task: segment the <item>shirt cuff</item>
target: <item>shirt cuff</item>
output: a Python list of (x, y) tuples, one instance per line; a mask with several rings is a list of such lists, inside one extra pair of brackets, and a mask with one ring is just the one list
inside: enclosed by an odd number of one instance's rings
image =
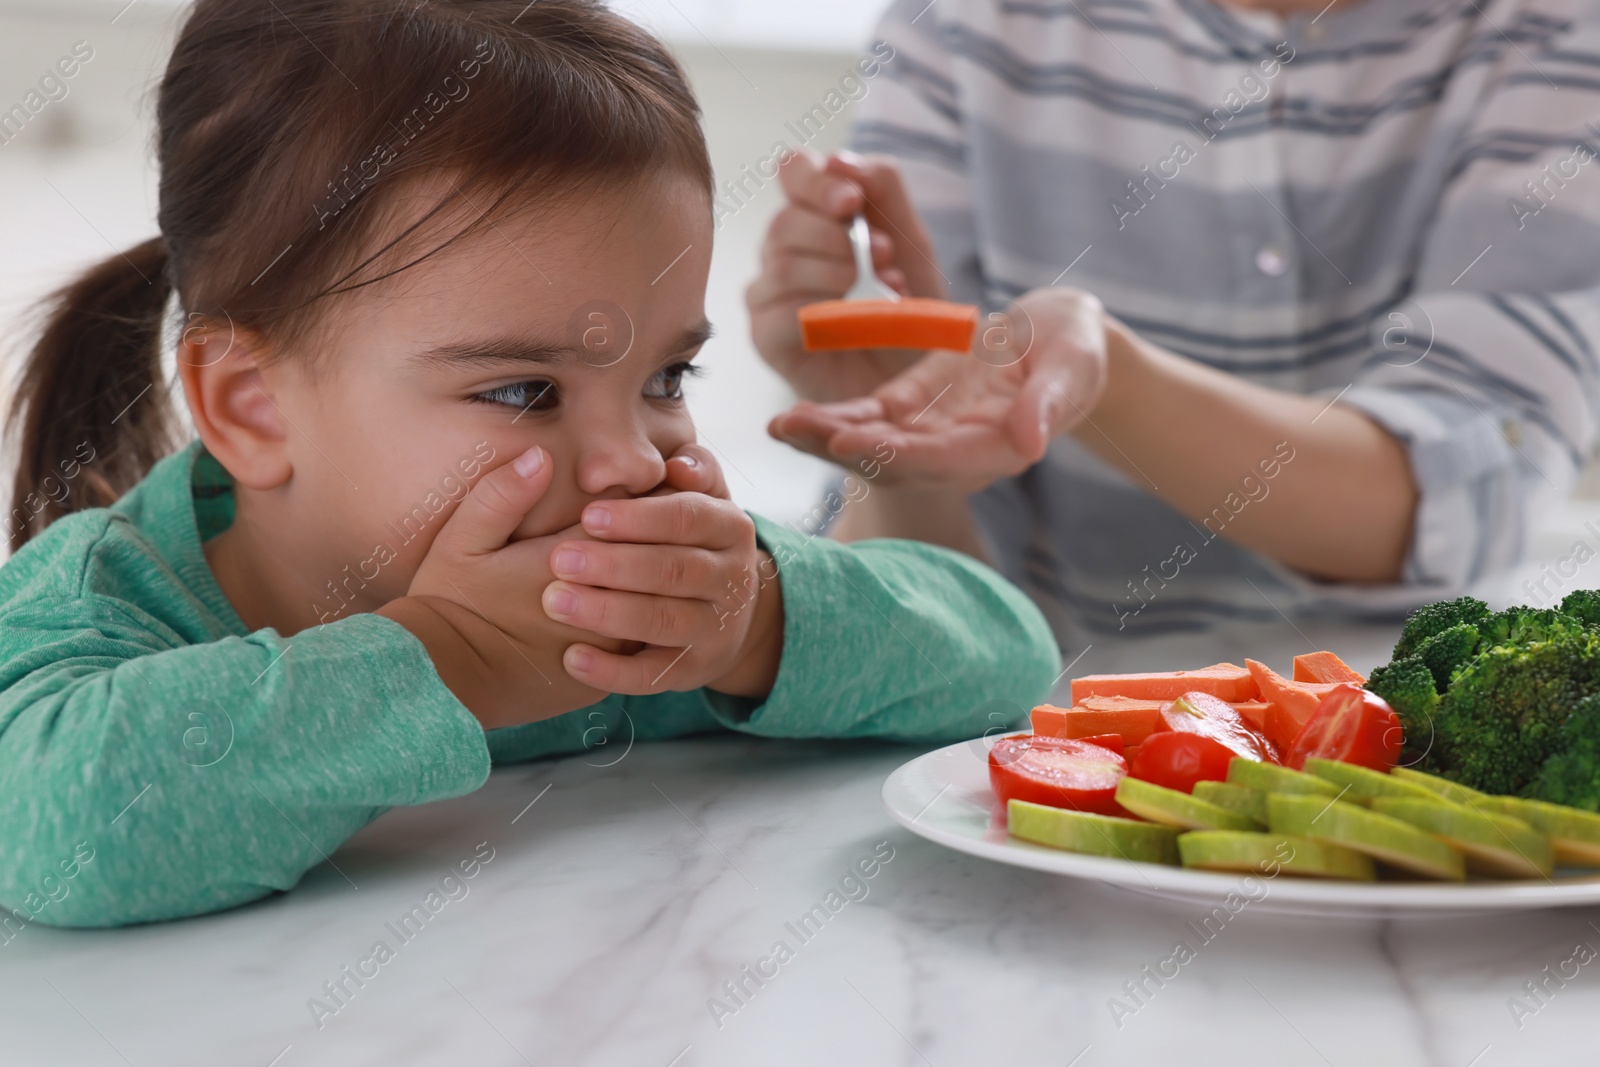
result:
[(1409, 390), (1357, 385), (1344, 392), (1337, 400), (1365, 413), (1404, 444), (1418, 497), (1411, 536), (1400, 584), (1457, 593), (1487, 572), (1512, 563), (1521, 552), (1525, 508), (1520, 498), (1517, 460), (1510, 443), (1520, 429), (1515, 419), (1504, 415), (1499, 423), (1467, 400), (1431, 390)]
[(839, 608), (834, 602), (844, 581), (831, 573), (834, 553), (823, 551), (807, 551), (807, 545), (821, 535), (789, 529), (752, 512), (759, 547), (771, 554), (782, 578), (784, 634), (780, 665), (771, 690), (764, 700), (728, 695), (705, 688), (699, 690), (709, 714), (721, 724), (741, 732), (770, 737), (835, 737), (847, 735), (856, 721), (819, 704), (817, 679), (838, 675), (838, 634), (829, 631), (829, 619), (836, 620)]

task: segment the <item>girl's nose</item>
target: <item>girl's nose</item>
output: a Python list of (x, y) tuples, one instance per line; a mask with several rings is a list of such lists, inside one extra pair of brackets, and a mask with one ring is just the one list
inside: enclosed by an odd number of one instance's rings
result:
[(614, 423), (589, 437), (580, 448), (577, 467), (577, 481), (581, 492), (596, 497), (621, 492), (630, 496), (641, 495), (657, 487), (665, 476), (665, 460), (662, 452), (640, 426), (631, 427), (625, 432), (616, 432)]

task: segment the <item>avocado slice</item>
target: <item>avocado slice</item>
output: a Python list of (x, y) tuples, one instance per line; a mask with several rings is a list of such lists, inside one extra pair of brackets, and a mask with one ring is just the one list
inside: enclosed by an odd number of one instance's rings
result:
[(1506, 815), (1522, 820), (1551, 839), (1556, 865), (1574, 867), (1600, 867), (1600, 815), (1579, 809), (1547, 802), (1509, 796), (1486, 796), (1472, 803), (1475, 810)]
[(1330, 782), (1343, 790), (1342, 799), (1365, 806), (1375, 797), (1397, 797), (1426, 800), (1437, 800), (1439, 795), (1421, 785), (1394, 778), (1389, 774), (1354, 764), (1318, 758), (1307, 758), (1305, 762), (1304, 771)]
[(1372, 800), (1372, 811), (1398, 818), (1422, 829), (1463, 852), (1467, 870), (1499, 877), (1522, 878), (1549, 877), (1553, 870), (1554, 852), (1550, 839), (1519, 818), (1483, 811), (1477, 811), (1436, 798), (1416, 799), (1396, 797), (1377, 797)]
[(1012, 798), (1006, 807), (1010, 835), (1041, 845), (1084, 854), (1175, 865), (1179, 862), (1176, 840), (1179, 833), (1170, 827), (1135, 820), (1044, 806)]
[(1227, 809), (1252, 820), (1263, 829), (1267, 824), (1267, 818), (1265, 794), (1257, 790), (1224, 782), (1202, 780), (1195, 784), (1193, 795), (1197, 798)]
[(1305, 836), (1351, 848), (1383, 862), (1425, 877), (1462, 882), (1465, 877), (1464, 859), (1461, 852), (1400, 819), (1368, 810), (1356, 805), (1314, 796), (1275, 794), (1268, 796), (1269, 825), (1274, 832)]
[(1127, 810), (1150, 821), (1184, 830), (1253, 830), (1261, 825), (1252, 819), (1185, 793), (1167, 788), (1139, 779), (1125, 777), (1118, 784), (1114, 798)]
[(1182, 834), (1177, 840), (1183, 866), (1208, 870), (1265, 874), (1269, 871), (1296, 876), (1372, 881), (1377, 877), (1372, 860), (1361, 853), (1345, 847), (1305, 837), (1282, 834), (1227, 831), (1198, 831)]
[(1487, 794), (1448, 779), (1409, 768), (1397, 766), (1390, 771), (1390, 777), (1411, 783), (1429, 790), (1446, 800), (1465, 805), (1471, 800), (1485, 798)]
[(1269, 794), (1274, 793), (1312, 795), (1332, 798), (1339, 795), (1341, 789), (1321, 778), (1274, 764), (1235, 758), (1228, 765), (1227, 782)]

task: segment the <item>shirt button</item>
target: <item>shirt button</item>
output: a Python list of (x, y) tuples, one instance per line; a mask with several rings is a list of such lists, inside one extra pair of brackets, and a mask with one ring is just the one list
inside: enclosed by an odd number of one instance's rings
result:
[(1255, 257), (1255, 263), (1260, 273), (1273, 277), (1279, 277), (1286, 273), (1288, 266), (1288, 261), (1284, 250), (1275, 245), (1266, 245), (1258, 250)]

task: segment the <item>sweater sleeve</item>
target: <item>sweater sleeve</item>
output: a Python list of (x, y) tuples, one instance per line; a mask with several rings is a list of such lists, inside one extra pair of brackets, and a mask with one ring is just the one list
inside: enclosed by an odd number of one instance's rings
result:
[(126, 600), (88, 595), (14, 602), (0, 617), (0, 900), (25, 920), (65, 926), (102, 926), (186, 916), (235, 906), (294, 886), (308, 869), (325, 862), (342, 841), (385, 809), (461, 795), (484, 783), (490, 764), (482, 728), (441, 682), (420, 643), (400, 625), (377, 615), (359, 615), (284, 638), (271, 629), (194, 645)]
[(704, 700), (713, 718), (732, 730), (772, 737), (869, 737), (923, 741), (954, 741), (1014, 725), (1047, 694), (1060, 668), (1059, 652), (1043, 615), (1022, 592), (984, 565), (960, 553), (918, 542), (880, 539), (844, 544), (788, 529), (757, 516), (758, 539), (778, 564), (785, 628), (781, 663), (773, 689), (763, 702), (705, 691), (671, 696)]

